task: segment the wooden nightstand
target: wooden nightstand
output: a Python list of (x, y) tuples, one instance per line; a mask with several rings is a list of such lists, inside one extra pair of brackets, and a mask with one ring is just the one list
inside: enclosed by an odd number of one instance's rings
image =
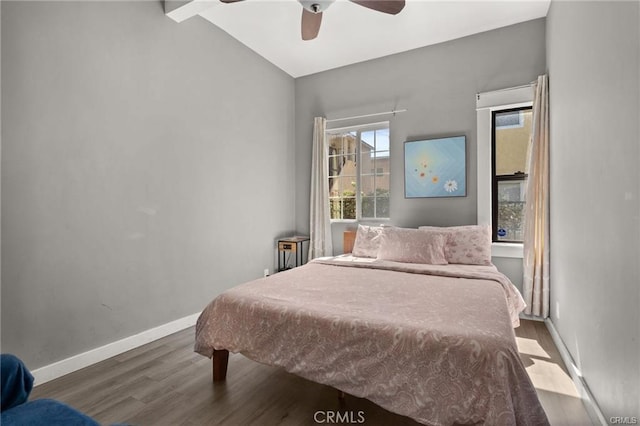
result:
[[(309, 245), (310, 238), (306, 236), (294, 236), (292, 237), (279, 238), (277, 243), (278, 251), (278, 272), (300, 266), (307, 262), (304, 258), (304, 247), (306, 242), (306, 252), (308, 256)], [(292, 267), (288, 265), (288, 258), (293, 254), (295, 263)]]

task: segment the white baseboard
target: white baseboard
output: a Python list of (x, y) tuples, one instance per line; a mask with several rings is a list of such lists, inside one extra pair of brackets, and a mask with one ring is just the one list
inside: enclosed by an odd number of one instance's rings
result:
[(91, 350), (73, 356), (46, 366), (37, 369), (31, 372), (35, 379), (36, 386), (96, 363), (138, 347), (187, 328), (195, 325), (197, 318), (201, 314), (197, 313), (159, 326)]
[(588, 387), (579, 369), (576, 365), (571, 355), (551, 320), (547, 317), (545, 323), (565, 365), (569, 371), (571, 377), (582, 400), (587, 412), (591, 419), (594, 425), (608, 426), (609, 424)]

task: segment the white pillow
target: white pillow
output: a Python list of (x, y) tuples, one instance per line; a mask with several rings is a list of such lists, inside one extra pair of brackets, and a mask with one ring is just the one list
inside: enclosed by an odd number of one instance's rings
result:
[(490, 226), (478, 225), (463, 226), (444, 227), (422, 226), (418, 228), (421, 230), (430, 230), (446, 233), (445, 255), (448, 263), (457, 264), (491, 265), (491, 233)]
[(382, 227), (378, 226), (374, 227), (375, 226), (358, 225), (354, 246), (352, 251), (352, 255), (358, 257), (376, 258), (380, 244), (380, 240), (382, 231)]
[(445, 256), (444, 249), (446, 236), (441, 232), (426, 230), (404, 228), (386, 227), (382, 231), (382, 236), (377, 258), (381, 260), (388, 260), (402, 262), (440, 265), (444, 265), (448, 263)]

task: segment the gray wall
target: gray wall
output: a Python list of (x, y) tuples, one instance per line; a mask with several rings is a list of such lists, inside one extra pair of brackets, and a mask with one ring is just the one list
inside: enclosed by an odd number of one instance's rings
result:
[(200, 311), (219, 291), (262, 275), (263, 269), (274, 265), (274, 239), (294, 229), (293, 205), (294, 80), (208, 22), (196, 17), (179, 24), (164, 16), (162, 2), (2, 2), (2, 351), (15, 352), (33, 369)]
[[(545, 19), (540, 19), (460, 39), (296, 79), (296, 228), (302, 231), (309, 229), (309, 174), (314, 116), (343, 117), (405, 108), (409, 111), (391, 118), (391, 224), (401, 226), (437, 225), (441, 226), (471, 224), (476, 223), (477, 198), (476, 183), (476, 126), (475, 93), (527, 84), (545, 71)], [(404, 199), (403, 141), (429, 136), (466, 134), (467, 142), (467, 198)], [(522, 282), (521, 259), (499, 259), (495, 263), (509, 274), (516, 285)], [(348, 226), (335, 224), (333, 228), (335, 253), (342, 253), (342, 231)], [(340, 126), (357, 123), (341, 122)]]
[(551, 140), (551, 317), (606, 417), (640, 415), (640, 316), (640, 176), (638, 170), (640, 158), (640, 68), (640, 11), (638, 2), (553, 2), (547, 20), (547, 58), (550, 82)]

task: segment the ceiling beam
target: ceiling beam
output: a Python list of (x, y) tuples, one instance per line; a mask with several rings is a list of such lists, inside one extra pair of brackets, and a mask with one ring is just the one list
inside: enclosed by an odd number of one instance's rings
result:
[(179, 23), (221, 3), (219, 0), (165, 0), (164, 3), (165, 15)]

